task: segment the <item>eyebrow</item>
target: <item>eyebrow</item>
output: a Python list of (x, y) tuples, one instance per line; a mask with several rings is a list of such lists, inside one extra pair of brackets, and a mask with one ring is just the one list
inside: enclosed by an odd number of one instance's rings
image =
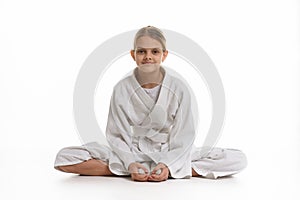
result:
[(162, 47), (158, 47), (148, 48), (140, 47), (136, 47), (136, 49), (162, 49)]

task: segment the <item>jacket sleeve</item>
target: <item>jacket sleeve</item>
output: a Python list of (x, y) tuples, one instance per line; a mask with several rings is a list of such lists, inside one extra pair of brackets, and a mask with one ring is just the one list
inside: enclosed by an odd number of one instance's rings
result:
[(162, 153), (157, 161), (159, 163), (163, 163), (168, 166), (168, 167), (173, 178), (183, 178), (187, 177), (187, 173), (191, 177), (191, 152), (195, 138), (195, 133), (193, 117), (191, 107), (191, 102), (190, 95), (187, 91), (181, 91), (181, 93), (177, 110), (174, 120), (173, 126), (170, 132), (169, 145), (169, 151)]
[(127, 117), (123, 107), (122, 106), (119, 102), (122, 100), (117, 97), (122, 98), (122, 94), (117, 95), (116, 91), (114, 90), (111, 100), (106, 131), (106, 137), (109, 144), (113, 151), (117, 154), (124, 164), (126, 169), (128, 170), (129, 165), (135, 161), (134, 155), (131, 151), (131, 146), (130, 125)]

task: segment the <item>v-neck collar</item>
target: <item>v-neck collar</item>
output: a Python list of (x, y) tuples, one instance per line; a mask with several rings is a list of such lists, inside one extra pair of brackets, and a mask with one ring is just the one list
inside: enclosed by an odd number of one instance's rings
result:
[(156, 104), (160, 104), (160, 102), (165, 93), (166, 88), (165, 88), (169, 78), (164, 68), (162, 67), (160, 67), (160, 69), (163, 75), (163, 79), (161, 83), (161, 86), (159, 94), (156, 102), (151, 98), (141, 86), (137, 80), (136, 77), (136, 71), (139, 69), (135, 68), (131, 77), (132, 77), (132, 80), (135, 93), (137, 93), (139, 97), (147, 108), (148, 108), (150, 112)]

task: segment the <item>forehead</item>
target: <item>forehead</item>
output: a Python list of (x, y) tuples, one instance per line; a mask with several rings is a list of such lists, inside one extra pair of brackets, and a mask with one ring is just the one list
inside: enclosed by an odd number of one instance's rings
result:
[(136, 47), (139, 48), (162, 48), (162, 44), (158, 41), (148, 36), (143, 36), (139, 38), (138, 38), (136, 42)]

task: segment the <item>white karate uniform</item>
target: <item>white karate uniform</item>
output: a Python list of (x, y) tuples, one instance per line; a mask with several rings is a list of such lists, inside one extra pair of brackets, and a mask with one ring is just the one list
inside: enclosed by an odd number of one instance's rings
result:
[(190, 94), (182, 81), (166, 73), (165, 69), (161, 68), (164, 78), (162, 84), (152, 89), (145, 89), (141, 87), (136, 79), (136, 68), (133, 74), (123, 79), (115, 86), (111, 100), (106, 132), (106, 136), (109, 146), (101, 145), (96, 142), (87, 144), (80, 147), (70, 147), (62, 149), (56, 157), (55, 166), (71, 165), (79, 163), (93, 158), (102, 160), (108, 163), (110, 171), (117, 175), (129, 175), (128, 166), (135, 161), (143, 164), (150, 172), (159, 163), (164, 163), (168, 168), (170, 172), (170, 176), (174, 178), (187, 178), (191, 176), (192, 167), (199, 175), (209, 178), (215, 178), (235, 174), (245, 168), (247, 162), (244, 154), (240, 150), (214, 148), (206, 157), (200, 157), (200, 148), (194, 147), (195, 132), (191, 106)]

